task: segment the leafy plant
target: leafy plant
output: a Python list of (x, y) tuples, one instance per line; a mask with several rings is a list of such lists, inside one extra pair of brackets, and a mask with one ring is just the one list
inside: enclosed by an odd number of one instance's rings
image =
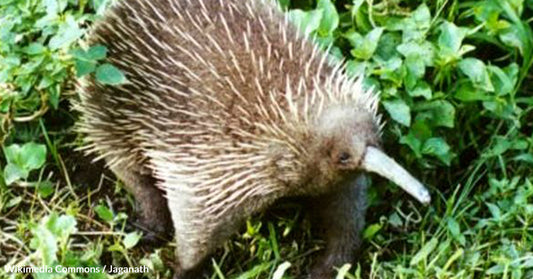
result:
[[(531, 29), (533, 0), (439, 0), (435, 1), (401, 0), (279, 0), (291, 20), (306, 35), (312, 37), (336, 58), (345, 62), (347, 74), (364, 77), (365, 87), (379, 92), (382, 112), (388, 121), (383, 131), (383, 146), (431, 188), (433, 200), (431, 207), (422, 209), (376, 179), (370, 190), (370, 209), (358, 262), (338, 267), (337, 278), (528, 278), (533, 276), (532, 236), (533, 192), (531, 168), (533, 164), (533, 107), (531, 67), (533, 63), (533, 35)], [(141, 235), (126, 225), (127, 216), (133, 216), (132, 199), (115, 180), (102, 175), (103, 169), (79, 158), (73, 150), (76, 137), (71, 128), (77, 116), (69, 112), (67, 99), (76, 98), (72, 81), (77, 77), (92, 78), (103, 84), (117, 85), (128, 81), (122, 72), (107, 60), (107, 46), (78, 44), (85, 32), (106, 10), (109, 0), (2, 0), (0, 6), (0, 168), (0, 264), (84, 266), (98, 267), (107, 264), (130, 266), (146, 265), (150, 267), (149, 278), (171, 278), (172, 245), (148, 254), (138, 247)], [(212, 260), (213, 278), (291, 278), (304, 272), (310, 264), (308, 259), (323, 245), (312, 232), (301, 208), (291, 204), (276, 211), (249, 220), (241, 235), (226, 244)], [(82, 275), (40, 274), (38, 278), (77, 278)], [(105, 274), (96, 273), (86, 277), (105, 278)], [(0, 269), (0, 277), (13, 276)]]

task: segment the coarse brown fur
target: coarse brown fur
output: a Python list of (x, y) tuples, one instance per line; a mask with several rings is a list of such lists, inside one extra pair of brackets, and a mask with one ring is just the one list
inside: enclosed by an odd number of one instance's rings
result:
[(156, 235), (175, 229), (177, 266), (175, 278), (198, 278), (202, 261), (232, 234), (243, 220), (252, 214), (265, 209), (281, 197), (312, 196), (317, 224), (323, 227), (327, 244), (322, 260), (317, 262), (311, 273), (311, 278), (324, 278), (330, 275), (334, 267), (351, 261), (364, 221), (366, 188), (363, 177), (356, 180), (357, 171), (366, 146), (377, 146), (379, 139), (379, 119), (376, 115), (376, 99), (371, 93), (363, 91), (359, 81), (344, 74), (342, 63), (333, 60), (289, 23), (277, 7), (268, 1), (206, 0), (123, 0), (114, 5), (101, 21), (95, 24), (87, 40), (88, 45), (102, 44), (108, 47), (108, 61), (121, 69), (129, 82), (119, 86), (103, 85), (91, 77), (79, 80), (80, 102), (73, 106), (83, 114), (78, 127), (87, 139), (86, 151), (100, 155), (135, 197), (139, 210), (138, 223)]

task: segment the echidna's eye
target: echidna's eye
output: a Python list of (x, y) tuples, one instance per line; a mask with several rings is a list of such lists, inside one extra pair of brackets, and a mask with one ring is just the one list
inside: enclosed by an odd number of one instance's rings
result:
[(348, 164), (351, 157), (351, 155), (347, 152), (341, 152), (338, 157), (338, 162), (341, 164)]

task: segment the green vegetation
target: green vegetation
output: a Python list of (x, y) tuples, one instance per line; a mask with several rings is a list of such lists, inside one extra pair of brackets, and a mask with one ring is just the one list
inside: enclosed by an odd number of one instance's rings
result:
[[(290, 9), (289, 16), (304, 32), (313, 36), (339, 59), (345, 59), (350, 74), (365, 74), (365, 86), (380, 92), (382, 111), (387, 122), (383, 135), (385, 149), (431, 189), (433, 201), (430, 207), (422, 207), (383, 180), (374, 177), (363, 246), (356, 266), (340, 266), (338, 278), (533, 278), (533, 95), (531, 66), (533, 62), (533, 0), (444, 0), (428, 1), (406, 0), (312, 0), (298, 1), (282, 0), (282, 5)], [(99, 164), (92, 164), (74, 149), (79, 146), (79, 137), (71, 128), (77, 117), (69, 109), (69, 99), (76, 98), (72, 81), (76, 75), (94, 74), (100, 81), (116, 85), (125, 79), (121, 72), (105, 62), (106, 46), (84, 46), (79, 42), (86, 30), (104, 12), (108, 0), (1, 0), (0, 5), (0, 139), (2, 150), (0, 157), (0, 265), (52, 265), (97, 267), (105, 265), (130, 266), (146, 265), (151, 268), (150, 279), (171, 277), (172, 244), (152, 252), (137, 246), (141, 234), (126, 228), (126, 219), (133, 217), (132, 200), (116, 179)], [(289, 204), (249, 221), (244, 231), (226, 244), (212, 260), (214, 271), (212, 278), (292, 278), (309, 266), (311, 257), (322, 244), (313, 235), (304, 211), (296, 205)], [(106, 278), (106, 274), (36, 274), (34, 278)], [(12, 275), (1, 269), (0, 278), (21, 278), (24, 274)], [(128, 278), (134, 275), (117, 275), (116, 278)]]

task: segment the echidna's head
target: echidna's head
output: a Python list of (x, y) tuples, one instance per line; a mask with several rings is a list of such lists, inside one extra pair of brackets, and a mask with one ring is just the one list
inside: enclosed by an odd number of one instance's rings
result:
[(413, 196), (422, 203), (429, 203), (430, 199), (428, 192), (421, 184), (399, 165), (380, 150), (379, 129), (374, 113), (364, 108), (345, 105), (335, 105), (323, 109), (320, 115), (316, 116), (311, 132), (310, 145), (307, 150), (309, 155), (307, 166), (314, 174), (310, 175), (321, 185), (329, 187), (362, 171), (374, 172), (392, 181)]

